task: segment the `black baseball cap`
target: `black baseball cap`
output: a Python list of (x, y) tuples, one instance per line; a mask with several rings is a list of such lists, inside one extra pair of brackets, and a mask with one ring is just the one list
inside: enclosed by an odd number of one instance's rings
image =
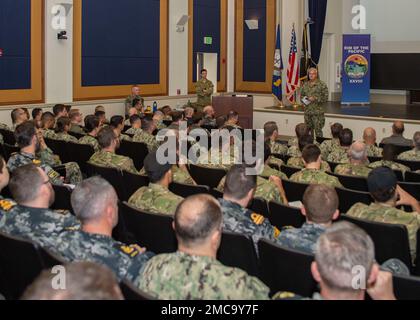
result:
[(389, 190), (396, 187), (398, 182), (397, 178), (394, 172), (390, 168), (386, 167), (380, 167), (371, 171), (368, 177), (368, 188), (370, 193), (372, 193), (381, 190)]
[(170, 170), (171, 170), (172, 166), (170, 163), (162, 164), (159, 163), (157, 159), (157, 152), (153, 152), (148, 154), (144, 161), (144, 168), (148, 176), (151, 183), (154, 183), (160, 181), (166, 173)]

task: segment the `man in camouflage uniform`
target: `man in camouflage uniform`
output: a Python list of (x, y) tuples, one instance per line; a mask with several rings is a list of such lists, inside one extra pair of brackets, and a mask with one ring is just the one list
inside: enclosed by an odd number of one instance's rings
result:
[(125, 114), (127, 115), (129, 114), (129, 110), (132, 106), (133, 108), (133, 101), (135, 100), (139, 100), (144, 107), (144, 100), (140, 95), (140, 90), (139, 86), (135, 85), (134, 85), (131, 90), (131, 95), (126, 98), (125, 101)]
[(168, 163), (163, 165), (158, 162), (156, 152), (152, 152), (145, 158), (144, 167), (150, 182), (149, 187), (142, 187), (131, 196), (129, 200), (129, 204), (141, 210), (151, 213), (170, 215), (174, 215), (176, 208), (183, 198), (176, 195), (169, 191), (169, 186), (172, 181), (172, 170), (171, 172), (172, 165)]
[(350, 147), (349, 151), (350, 163), (338, 165), (335, 170), (335, 173), (341, 175), (350, 176), (363, 177), (367, 178), (371, 170), (367, 165), (368, 162), (366, 145), (362, 142), (356, 142)]
[(349, 163), (350, 159), (349, 161), (348, 151), (353, 142), (353, 132), (349, 129), (343, 129), (340, 133), (339, 140), (340, 138), (340, 147), (336, 148), (328, 155), (327, 160), (328, 162), (337, 163)]
[(69, 118), (67, 117), (61, 117), (57, 119), (56, 130), (56, 140), (68, 142), (78, 143), (78, 139), (68, 133), (69, 132), (71, 123)]
[(72, 132), (79, 134), (85, 135), (86, 134), (81, 125), (83, 117), (82, 119), (82, 115), (83, 116), (79, 109), (72, 109), (69, 114), (69, 117), (71, 121), (71, 125), (69, 131)]
[(376, 146), (376, 133), (375, 129), (371, 128), (366, 128), (364, 131), (363, 140), (367, 147), (367, 156), (370, 157), (382, 157), (383, 149)]
[(129, 120), (131, 127), (125, 132), (127, 135), (131, 135), (133, 136), (142, 132), (141, 123), (141, 119), (139, 115), (134, 115), (130, 116)]
[(247, 165), (236, 165), (231, 168), (226, 177), (223, 199), (219, 199), (222, 208), (223, 216), (223, 230), (247, 235), (251, 237), (257, 250), (258, 241), (262, 238), (270, 240), (275, 242), (281, 232), (276, 227), (272, 226), (268, 219), (257, 213), (253, 212), (247, 208), (254, 196), (257, 184), (257, 177), (253, 175), (247, 175)]
[(182, 202), (176, 211), (174, 222), (176, 236), (178, 240), (178, 249), (176, 253), (159, 255), (151, 259), (145, 266), (136, 283), (141, 290), (163, 300), (268, 300), (269, 288), (258, 279), (237, 268), (228, 267), (219, 262), (216, 258), (221, 239), (223, 217), (220, 206), (215, 199), (208, 195), (197, 195), (188, 198)]
[(139, 173), (134, 164), (132, 159), (124, 156), (118, 155), (115, 152), (119, 145), (119, 140), (116, 135), (112, 127), (108, 126), (100, 130), (98, 134), (98, 142), (100, 146), (101, 150), (92, 155), (88, 163), (98, 166), (109, 168), (113, 168), (129, 172), (135, 174), (139, 174)]
[(327, 228), (331, 227), (334, 220), (338, 219), (339, 215), (338, 207), (339, 203), (338, 195), (334, 189), (325, 185), (310, 185), (307, 189), (303, 197), (303, 203), (304, 207), (301, 209), (302, 213), (306, 218), (306, 222), (302, 227), (297, 229), (293, 228), (289, 228), (281, 232), (278, 241), (280, 245), (293, 249), (305, 252), (310, 254), (314, 254), (317, 240), (323, 234)]
[(211, 81), (207, 79), (207, 70), (203, 69), (201, 72), (201, 78), (195, 85), (195, 87), (197, 95), (197, 112), (202, 112), (204, 108), (205, 107), (212, 104), (212, 97), (214, 90), (214, 85)]
[(305, 169), (292, 175), (290, 178), (291, 181), (300, 183), (313, 184), (323, 184), (335, 188), (337, 187), (344, 188), (337, 178), (326, 173), (320, 170), (321, 166), (321, 152), (319, 148), (315, 145), (309, 145), (304, 148), (303, 153), (303, 158), (305, 165)]
[(234, 129), (242, 129), (242, 128), (239, 124), (239, 115), (236, 111), (232, 110), (228, 112), (227, 119), (223, 127), (225, 128), (229, 128), (230, 127)]
[(79, 139), (78, 143), (92, 146), (95, 152), (99, 152), (100, 151), (100, 147), (97, 138), (96, 138), (99, 131), (99, 127), (100, 123), (99, 118), (93, 115), (89, 115), (84, 118), (85, 126), (85, 127), (87, 134), (83, 137)]
[(308, 80), (303, 86), (301, 90), (301, 97), (305, 97), (309, 102), (309, 104), (305, 106), (305, 122), (311, 130), (311, 131), (315, 133), (316, 137), (323, 137), (323, 128), (325, 125), (325, 112), (323, 106), (328, 100), (329, 95), (329, 91), (327, 85), (318, 78), (318, 69), (312, 68), (308, 70), (309, 82)]
[(322, 159), (326, 161), (328, 157), (328, 155), (334, 151), (335, 149), (340, 147), (340, 143), (339, 138), (340, 132), (344, 129), (342, 124), (338, 123), (336, 123), (331, 126), (331, 131), (332, 139), (323, 141), (320, 146), (322, 157)]
[(204, 107), (203, 112), (204, 113), (203, 120), (201, 124), (201, 125), (205, 126), (212, 127), (216, 128), (216, 123), (215, 112), (214, 108), (210, 105), (208, 105)]
[(197, 164), (204, 167), (211, 168), (222, 169), (227, 171), (236, 163), (238, 163), (240, 155), (240, 151), (234, 143), (234, 139), (232, 135), (228, 141), (222, 140), (223, 145), (222, 143), (221, 147), (211, 148), (208, 152), (201, 155), (197, 160)]
[[(8, 169), (4, 159), (0, 154), (0, 192), (9, 184), (9, 178), (10, 178)], [(8, 213), (12, 208), (16, 206), (16, 202), (15, 201), (10, 199), (6, 199), (0, 194), (0, 221), (3, 216), (3, 215)]]
[[(301, 168), (301, 169), (305, 168), (305, 164), (302, 157), (302, 152), (304, 148), (308, 145), (312, 145), (314, 143), (313, 138), (311, 135), (306, 135), (299, 138), (299, 152), (300, 156), (296, 157), (292, 157), (288, 160), (287, 165), (287, 166), (297, 168)], [(331, 169), (328, 163), (322, 160), (321, 165), (321, 171), (327, 172), (331, 172)], [(295, 147), (290, 147), (293, 148)]]
[(398, 158), (399, 160), (412, 161), (420, 161), (420, 132), (416, 132), (414, 135), (413, 139), (414, 145), (414, 149), (410, 151), (405, 152), (399, 155)]
[(156, 139), (156, 138), (153, 134), (153, 133), (156, 129), (156, 125), (153, 119), (149, 118), (150, 117), (146, 117), (142, 119), (142, 131), (136, 134), (133, 138), (133, 142), (143, 143), (147, 145), (149, 152), (154, 152), (155, 150), (156, 152), (159, 147), (159, 143)]
[(49, 139), (56, 139), (56, 135), (54, 130), (55, 124), (55, 118), (53, 113), (49, 112), (44, 112), (41, 118), (42, 125), (42, 129), (43, 137)]
[[(283, 156), (287, 155), (288, 150), (287, 146), (278, 142), (277, 141), (277, 140), (279, 136), (277, 123), (273, 121), (271, 121), (264, 124), (264, 131), (265, 141), (269, 143), (271, 154), (281, 155)], [(280, 168), (282, 164), (283, 166), (283, 161), (273, 156), (270, 156), (269, 163), (277, 165)]]
[(20, 167), (15, 170), (10, 181), (9, 186), (11, 192), (18, 205), (14, 206), (11, 210), (4, 215), (0, 222), (0, 231), (9, 235), (23, 238), (37, 243), (42, 246), (53, 247), (57, 245), (57, 238), (60, 233), (67, 228), (77, 229), (81, 226), (76, 219), (68, 212), (59, 213), (48, 209), (54, 201), (54, 191), (45, 172), (31, 163)]
[(81, 221), (81, 230), (66, 230), (59, 235), (56, 246), (49, 248), (53, 251), (56, 252), (69, 262), (80, 261), (89, 261), (105, 265), (113, 271), (117, 277), (119, 281), (126, 279), (130, 281), (134, 281), (145, 262), (154, 254), (146, 253), (144, 249), (137, 245), (127, 245), (117, 241), (112, 238), (112, 231), (116, 226), (118, 222), (118, 198), (116, 193), (112, 186), (106, 181), (98, 176), (84, 181), (76, 187), (71, 196), (71, 203), (76, 216)]
[(122, 116), (116, 115), (117, 116), (113, 116), (110, 120), (110, 125), (109, 125), (114, 131), (116, 135), (120, 142), (123, 141), (127, 141), (131, 142), (132, 140), (132, 138), (130, 136), (123, 134), (122, 133), (124, 129), (124, 119)]
[(16, 108), (11, 112), (12, 124), (11, 131), (15, 131), (16, 128), (21, 124), (29, 120), (29, 117), (27, 112), (22, 108)]
[(373, 169), (380, 167), (387, 167), (391, 169), (397, 171), (401, 171), (404, 175), (406, 171), (410, 171), (410, 168), (402, 164), (396, 162), (397, 156), (396, 148), (394, 145), (388, 144), (384, 146), (383, 153), (383, 160), (378, 161), (371, 164), (368, 166)]
[[(417, 239), (416, 237), (417, 231), (420, 227), (420, 206), (417, 200), (397, 185), (397, 179), (394, 173), (389, 168), (381, 167), (373, 170), (369, 175), (368, 180), (369, 191), (375, 202), (369, 206), (361, 203), (355, 204), (347, 213), (349, 216), (362, 219), (385, 223), (405, 225), (407, 227), (411, 252), (412, 257), (414, 262), (416, 254), (416, 249)], [(401, 205), (411, 206), (413, 210), (412, 214), (395, 208)]]
[[(20, 148), (21, 148), (20, 152), (12, 155), (7, 163), (8, 169), (12, 172), (17, 168), (24, 165), (32, 163), (35, 164), (45, 171), (51, 182), (56, 185), (63, 185), (63, 180), (58, 172), (51, 168), (62, 164), (58, 157), (54, 156), (51, 150), (46, 145), (43, 139), (41, 131), (37, 131), (33, 122), (28, 121), (20, 125), (16, 129), (15, 134)], [(82, 181), (82, 175), (79, 166), (75, 163), (69, 163), (64, 165), (66, 172), (66, 176), (64, 182), (76, 185)]]

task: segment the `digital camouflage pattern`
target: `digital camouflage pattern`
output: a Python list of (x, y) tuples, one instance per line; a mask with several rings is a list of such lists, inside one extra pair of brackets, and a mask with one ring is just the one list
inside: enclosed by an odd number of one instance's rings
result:
[(6, 214), (17, 205), (15, 201), (10, 199), (6, 199), (2, 196), (0, 194), (0, 220), (2, 219), (5, 214)]
[(302, 157), (302, 154), (299, 147), (295, 146), (290, 146), (292, 147), (289, 147), (287, 154), (290, 157)]
[(128, 129), (125, 133), (129, 135), (133, 135), (140, 134), (143, 130), (140, 128), (134, 128), (132, 127)]
[(78, 143), (86, 145), (88, 145), (92, 146), (95, 152), (99, 152), (100, 151), (100, 147), (97, 139), (94, 137), (88, 134), (83, 137), (79, 139)]
[(370, 157), (382, 157), (383, 155), (383, 149), (378, 147), (374, 145), (366, 145), (367, 149), (367, 156)]
[(82, 127), (83, 126), (77, 125), (79, 124), (72, 123), (70, 127), (69, 131), (74, 133), (81, 134), (85, 135), (86, 133)]
[[(287, 165), (288, 166), (296, 168), (301, 168), (301, 169), (305, 168), (305, 165), (303, 160), (302, 157), (293, 157), (288, 160)], [(327, 162), (323, 161), (321, 163), (321, 171), (327, 172), (331, 172), (331, 170), (330, 166)]]
[(323, 160), (327, 160), (329, 154), (333, 152), (335, 149), (340, 147), (340, 144), (339, 139), (332, 139), (330, 140), (326, 140), (321, 143), (320, 147), (322, 158)]
[(223, 199), (219, 199), (223, 214), (223, 230), (246, 235), (251, 237), (258, 253), (258, 241), (262, 238), (276, 242), (281, 232), (276, 227), (272, 226), (268, 219), (257, 213), (255, 213), (248, 209), (242, 207), (238, 204)]
[(43, 129), (43, 137), (48, 139), (52, 139), (56, 140), (57, 138), (57, 136), (54, 130), (50, 129)]
[(144, 99), (139, 95), (134, 96), (134, 97), (131, 95), (126, 98), (124, 104), (125, 102), (125, 114), (128, 115), (129, 113), (130, 108), (134, 107), (133, 106), (133, 101), (136, 99), (140, 100), (142, 105), (144, 106)]
[(102, 150), (97, 152), (90, 157), (89, 163), (99, 166), (109, 168), (113, 168), (129, 172), (135, 174), (140, 174), (134, 165), (134, 164), (132, 159), (125, 156), (118, 155), (112, 152), (104, 151), (106, 150)]
[(337, 166), (334, 173), (336, 174), (348, 176), (364, 177), (367, 178), (372, 169), (370, 168), (366, 165), (358, 165), (352, 164), (348, 163), (350, 164), (342, 164)]
[(315, 253), (316, 244), (319, 237), (327, 230), (323, 225), (311, 223), (306, 223), (300, 228), (289, 228), (281, 232), (277, 243), (288, 248), (297, 250), (305, 252), (311, 254)]
[[(208, 153), (208, 158), (202, 157), (198, 158), (197, 164), (204, 167), (211, 168), (223, 169), (227, 171), (235, 164), (239, 162), (235, 155), (235, 150), (232, 146), (227, 154), (226, 154), (221, 150), (210, 149)], [(238, 156), (239, 158), (239, 152), (237, 152)]]
[(301, 91), (301, 97), (315, 97), (316, 101), (312, 103), (305, 107), (305, 122), (307, 126), (315, 132), (316, 137), (323, 137), (323, 129), (325, 125), (325, 112), (323, 106), (328, 100), (329, 96), (329, 91), (327, 85), (323, 82), (317, 79), (313, 84), (309, 81), (304, 83)]
[(342, 184), (339, 182), (338, 178), (330, 175), (320, 170), (308, 169), (306, 168), (296, 173), (291, 176), (290, 180), (294, 182), (312, 184), (321, 184), (329, 186), (334, 188), (338, 187), (339, 188), (343, 188)]
[(267, 164), (265, 164), (262, 173), (261, 172), (260, 176), (269, 180), (270, 176), (275, 176), (280, 178), (283, 180), (289, 178), (284, 173), (278, 170), (272, 168)]
[(122, 141), (126, 141), (131, 142), (134, 140), (131, 137), (125, 134), (120, 134), (118, 137), (118, 138), (120, 141), (120, 142)]
[(111, 237), (104, 235), (88, 233), (80, 230), (66, 230), (59, 235), (57, 239), (57, 245), (49, 249), (57, 253), (69, 262), (87, 261), (101, 264), (106, 266), (112, 270), (120, 281), (126, 279), (133, 282), (138, 275), (141, 269), (153, 254), (149, 252), (142, 254), (142, 248), (137, 245), (127, 245), (117, 241)]
[(328, 155), (327, 160), (328, 162), (345, 164), (350, 162), (350, 160), (348, 154), (348, 148), (346, 148), (340, 147), (335, 149)]
[(205, 115), (207, 116), (204, 116), (202, 123), (203, 126), (214, 127), (216, 127), (217, 126), (216, 121), (216, 119), (212, 117)]
[(269, 164), (277, 166), (278, 169), (279, 167), (279, 170), (284, 163), (283, 160), (280, 159), (276, 157), (272, 156), (270, 156), (268, 160), (268, 162)]
[(288, 146), (291, 147), (299, 147), (299, 141), (297, 137), (292, 137), (294, 138), (290, 138), (288, 141)]
[(287, 155), (288, 151), (288, 147), (285, 145), (274, 141), (270, 141), (270, 146), (271, 152), (272, 154)]
[(129, 200), (129, 204), (141, 210), (151, 213), (169, 215), (173, 216), (179, 203), (183, 200), (183, 198), (173, 193), (168, 189), (158, 184), (151, 183), (148, 187), (142, 187), (131, 196)]
[(212, 82), (210, 80), (206, 79), (201, 79), (195, 84), (195, 88), (197, 93), (197, 104), (196, 102), (197, 108), (196, 112), (202, 112), (204, 108), (205, 107), (212, 104), (212, 95), (214, 91), (214, 86)]
[(387, 167), (391, 169), (391, 170), (402, 171), (404, 174), (406, 171), (410, 171), (410, 168), (404, 165), (393, 161), (382, 160), (373, 163), (368, 166), (372, 169), (374, 169), (380, 167)]
[(196, 185), (195, 181), (193, 179), (189, 173), (186, 167), (182, 168), (177, 165), (173, 165), (172, 168), (172, 181), (176, 183), (186, 184), (191, 185)]
[(188, 255), (188, 254), (180, 252), (169, 254), (164, 254), (153, 257), (145, 266), (136, 283), (141, 290), (155, 296), (161, 300), (268, 300), (269, 288), (258, 279), (250, 276), (245, 272), (237, 268), (233, 268), (225, 266), (215, 259), (210, 257)]
[(420, 150), (414, 149), (413, 150), (405, 152), (399, 155), (398, 158), (399, 160), (412, 161), (420, 161)]
[(420, 227), (420, 216), (417, 212), (409, 213), (387, 205), (378, 203), (371, 203), (369, 206), (361, 203), (356, 203), (347, 213), (347, 215), (357, 218), (377, 222), (405, 225), (407, 227), (409, 239), (411, 255), (414, 261), (416, 254), (416, 247), (417, 239), (416, 237), (417, 231)]
[(80, 229), (80, 223), (68, 212), (59, 213), (58, 211), (54, 211), (47, 209), (31, 208), (18, 205), (13, 207), (10, 211), (6, 213), (0, 221), (0, 231), (6, 234), (35, 242), (44, 247), (55, 247), (57, 244), (57, 239), (59, 234), (66, 229)]
[(78, 143), (78, 139), (73, 136), (69, 134), (64, 132), (61, 132), (56, 134), (56, 138), (54, 139), (61, 141), (69, 142)]
[(156, 139), (156, 137), (151, 134), (147, 132), (142, 130), (142, 131), (138, 133), (133, 137), (132, 141), (134, 142), (143, 143), (147, 145), (149, 152), (153, 152), (158, 150), (157, 149), (159, 148), (159, 143)]

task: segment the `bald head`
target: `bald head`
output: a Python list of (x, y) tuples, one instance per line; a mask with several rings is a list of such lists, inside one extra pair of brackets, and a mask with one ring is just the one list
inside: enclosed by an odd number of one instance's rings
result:
[(371, 128), (366, 128), (364, 131), (363, 137), (366, 144), (370, 145), (374, 145), (376, 142), (376, 133), (375, 129)]
[(397, 135), (403, 135), (404, 131), (405, 131), (405, 127), (403, 122), (401, 121), (395, 121), (393, 125), (393, 133)]
[(359, 162), (363, 162), (367, 160), (367, 150), (366, 146), (363, 142), (359, 141), (353, 143), (350, 148), (349, 151), (349, 156), (351, 160), (352, 161)]
[(216, 232), (221, 232), (222, 220), (222, 213), (219, 203), (214, 198), (209, 195), (200, 194), (186, 198), (180, 204), (175, 212), (174, 223), (175, 232), (180, 246), (191, 248), (199, 247), (206, 244), (214, 234)]
[(214, 108), (210, 105), (208, 106), (206, 106), (203, 110), (203, 114), (204, 112), (205, 116), (208, 116), (213, 117), (215, 114)]

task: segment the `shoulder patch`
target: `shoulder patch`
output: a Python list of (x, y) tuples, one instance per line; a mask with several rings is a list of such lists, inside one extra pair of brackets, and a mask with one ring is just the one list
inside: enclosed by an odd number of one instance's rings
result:
[(16, 206), (16, 204), (15, 202), (11, 200), (3, 199), (4, 200), (0, 200), (0, 210), (8, 212), (9, 211), (14, 207)]
[(37, 159), (35, 159), (32, 161), (34, 165), (39, 166), (41, 165), (41, 161)]
[(273, 227), (274, 229), (274, 238), (278, 238), (279, 237), (281, 232), (277, 227)]
[(251, 216), (251, 218), (254, 223), (254, 224), (259, 225), (263, 224), (265, 220), (264, 216), (261, 215), (256, 213), (252, 213)]
[(121, 252), (133, 258), (140, 254), (144, 252), (144, 249), (137, 245), (131, 245), (129, 246), (125, 245), (121, 245), (120, 248)]

